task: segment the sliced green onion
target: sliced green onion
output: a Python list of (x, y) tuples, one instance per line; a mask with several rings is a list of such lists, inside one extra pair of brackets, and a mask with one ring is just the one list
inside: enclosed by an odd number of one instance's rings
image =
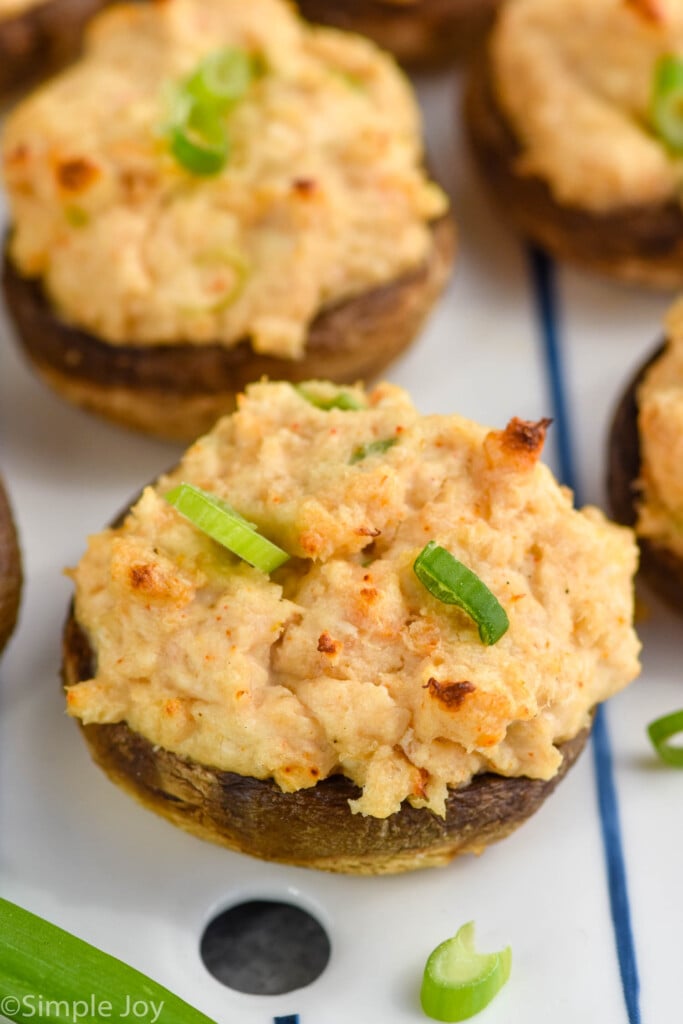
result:
[(683, 746), (668, 743), (673, 736), (683, 733), (683, 709), (661, 717), (651, 723), (648, 727), (648, 734), (659, 756), (665, 763), (678, 768), (683, 768)]
[(280, 548), (259, 534), (254, 525), (248, 522), (228, 504), (216, 496), (187, 483), (182, 483), (166, 494), (165, 499), (196, 527), (248, 563), (265, 573), (271, 572), (289, 559), (289, 555)]
[(339, 409), (343, 411), (355, 411), (365, 408), (351, 393), (341, 390), (331, 397), (326, 397), (313, 393), (304, 387), (297, 385), (296, 390), (305, 400), (315, 407), (324, 411), (328, 411), (334, 409)]
[(197, 67), (184, 84), (183, 90), (194, 97), (202, 106), (216, 106), (223, 110), (243, 98), (255, 77), (256, 67), (251, 57), (246, 51), (236, 48), (226, 48), (208, 55)]
[(226, 48), (208, 55), (173, 92), (174, 111), (168, 131), (171, 152), (180, 165), (195, 175), (208, 176), (219, 173), (227, 161), (229, 154), (229, 142), (225, 117), (232, 106), (244, 97), (254, 79), (260, 72), (259, 61), (245, 51), (235, 48)]
[(413, 567), (416, 575), (430, 593), (442, 603), (456, 605), (468, 614), (478, 626), (480, 639), (487, 645), (495, 644), (509, 628), (508, 616), (494, 595), (476, 574), (456, 559), (444, 548), (430, 541), (418, 556)]
[(650, 120), (655, 131), (668, 147), (677, 152), (683, 152), (683, 58), (672, 55), (668, 55), (660, 58), (655, 67), (652, 95), (650, 107)]
[(201, 104), (191, 97), (185, 96), (178, 102), (178, 111), (170, 129), (170, 146), (172, 154), (181, 166), (195, 175), (204, 176), (216, 175), (224, 166), (229, 156), (229, 142), (223, 116), (214, 107)]
[(350, 459), (350, 463), (354, 464), (376, 454), (383, 454), (397, 443), (398, 438), (394, 437), (382, 439), (366, 443), (355, 448)]
[(435, 1020), (449, 1022), (463, 1021), (478, 1013), (488, 1005), (509, 978), (511, 966), (511, 950), (509, 946), (500, 952), (489, 954), (478, 954), (474, 948), (474, 921), (461, 927), (454, 937), (440, 944), (429, 956), (424, 972), (421, 991), (421, 1004), (425, 1013)]
[(23, 1024), (31, 1019), (58, 1024), (103, 1024), (129, 1016), (146, 1024), (214, 1024), (210, 1019), (159, 984), (123, 962), (56, 926), (4, 899), (0, 899), (0, 1015)]
[(229, 308), (240, 298), (249, 276), (251, 268), (246, 259), (238, 253), (224, 249), (206, 253), (197, 258), (198, 265), (213, 266), (227, 265), (233, 270), (235, 277), (234, 285), (220, 298), (202, 305), (185, 305), (177, 307), (184, 315), (195, 316), (215, 315)]
[(87, 226), (90, 221), (90, 216), (88, 212), (81, 207), (75, 205), (71, 205), (66, 207), (64, 211), (66, 219), (70, 226), (77, 228), (81, 228)]
[(355, 73), (341, 69), (331, 68), (330, 73), (344, 82), (345, 85), (354, 91), (363, 92), (367, 91), (367, 87), (368, 83), (366, 79)]

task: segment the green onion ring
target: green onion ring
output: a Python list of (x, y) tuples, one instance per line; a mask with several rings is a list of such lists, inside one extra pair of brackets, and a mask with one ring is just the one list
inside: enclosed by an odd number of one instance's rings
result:
[(438, 1021), (455, 1022), (466, 1020), (485, 1008), (492, 1000), (509, 978), (511, 966), (511, 950), (509, 946), (500, 952), (489, 954), (478, 954), (474, 948), (474, 921), (461, 927), (454, 937), (440, 944), (430, 955), (425, 966), (420, 996), (423, 1010), (430, 1017)]
[(251, 57), (246, 51), (236, 48), (226, 48), (210, 54), (200, 63), (184, 84), (183, 91), (191, 95), (203, 106), (215, 106), (224, 109), (244, 97), (254, 78), (254, 63)]
[(191, 97), (184, 95), (178, 105), (179, 110), (170, 128), (170, 146), (172, 154), (181, 166), (195, 175), (210, 176), (219, 173), (227, 161), (229, 153), (229, 143), (223, 116), (212, 107), (203, 105)]
[(257, 532), (256, 528), (220, 498), (188, 483), (182, 483), (165, 494), (165, 500), (196, 527), (249, 564), (265, 573), (269, 573), (290, 559), (287, 553)]
[(509, 620), (507, 614), (494, 595), (480, 578), (444, 548), (430, 541), (418, 556), (413, 567), (416, 575), (430, 593), (443, 603), (455, 605), (467, 613), (476, 623), (481, 641), (488, 646), (496, 643), (509, 628)]
[(673, 736), (683, 733), (683, 709), (660, 717), (648, 725), (648, 735), (662, 761), (674, 767), (683, 768), (683, 747), (672, 744), (668, 742)]
[(683, 152), (683, 58), (673, 55), (667, 55), (660, 58), (655, 68), (650, 109), (650, 119), (655, 132), (673, 152)]

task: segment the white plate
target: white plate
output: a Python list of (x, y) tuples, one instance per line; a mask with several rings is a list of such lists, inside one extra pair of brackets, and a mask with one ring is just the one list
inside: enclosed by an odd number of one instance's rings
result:
[[(627, 1011), (616, 947), (628, 937), (613, 927), (592, 753), (589, 749), (545, 807), (517, 833), (480, 857), (467, 857), (444, 869), (378, 879), (340, 877), (263, 863), (199, 842), (137, 806), (93, 766), (73, 723), (65, 718), (59, 682), (60, 632), (71, 589), (61, 570), (79, 559), (87, 534), (100, 528), (142, 484), (173, 462), (180, 449), (127, 433), (73, 410), (47, 391), (24, 366), (3, 322), (0, 385), (0, 460), (20, 527), (26, 579), (20, 624), (0, 667), (0, 867), (1, 893), (134, 964), (223, 1024), (269, 1024), (275, 1017), (298, 1013), (301, 1024), (408, 1024), (424, 1020), (417, 1001), (421, 971), (430, 949), (473, 918), (482, 951), (513, 945), (513, 971), (508, 985), (480, 1018), (488, 1024), (576, 1024), (577, 1020), (637, 1023), (640, 1017), (632, 978), (625, 987), (632, 1001)], [(603, 504), (604, 445), (611, 410), (631, 372), (655, 343), (670, 295), (654, 297), (562, 270), (557, 276), (560, 383), (567, 402), (567, 423), (558, 422), (526, 252), (503, 230), (482, 197), (458, 134), (455, 79), (447, 75), (420, 82), (434, 166), (452, 194), (460, 229), (460, 254), (453, 282), (418, 343), (387, 375), (410, 389), (422, 412), (458, 412), (499, 427), (513, 414), (529, 419), (556, 415), (546, 457), (560, 468), (558, 439), (567, 427), (581, 500)], [(643, 623), (644, 669), (640, 680), (610, 703), (607, 716), (637, 965), (641, 981), (640, 1005), (644, 1022), (668, 1021), (679, 1000), (680, 923), (683, 919), (681, 775), (657, 765), (646, 738), (646, 722), (683, 704), (679, 677), (680, 623), (649, 597), (649, 619)], [(199, 935), (215, 909), (250, 898), (281, 898), (312, 910), (328, 931), (333, 949), (328, 967), (314, 984), (284, 996), (246, 996), (228, 990), (207, 973), (198, 954)]]

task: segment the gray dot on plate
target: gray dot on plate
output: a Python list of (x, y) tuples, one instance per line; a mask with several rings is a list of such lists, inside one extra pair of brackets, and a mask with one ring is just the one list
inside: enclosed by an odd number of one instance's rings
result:
[(327, 933), (317, 920), (305, 910), (290, 903), (262, 900), (253, 900), (227, 908), (208, 923), (201, 938), (200, 955), (207, 969), (216, 979), (236, 991), (261, 995), (283, 994), (308, 985), (320, 975), (328, 963), (331, 949)]

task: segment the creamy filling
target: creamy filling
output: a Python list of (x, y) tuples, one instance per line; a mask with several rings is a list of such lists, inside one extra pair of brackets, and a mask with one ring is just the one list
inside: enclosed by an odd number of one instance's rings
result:
[[(479, 771), (551, 779), (562, 761), (558, 745), (588, 725), (592, 707), (620, 689), (638, 673), (638, 642), (631, 627), (635, 548), (631, 532), (608, 523), (597, 509), (573, 510), (571, 496), (539, 461), (542, 429), (514, 420), (505, 431), (489, 431), (459, 417), (419, 416), (402, 390), (383, 384), (368, 395), (352, 392), (365, 409), (320, 411), (287, 384), (252, 385), (237, 411), (189, 449), (178, 468), (146, 491), (122, 526), (94, 536), (73, 575), (76, 586), (76, 615), (96, 653), (96, 674), (68, 690), (68, 711), (85, 722), (125, 722), (151, 742), (215, 768), (273, 780), (286, 792), (314, 785), (318, 780), (339, 771), (363, 788), (352, 810), (382, 818), (398, 810), (404, 800), (443, 815), (448, 788), (466, 785)], [(181, 479), (219, 495), (293, 557), (268, 578), (208, 539), (164, 500), (163, 495)], [(416, 557), (428, 540), (436, 540), (482, 579), (506, 609), (510, 628), (494, 646), (485, 646), (471, 617), (431, 596), (411, 570)], [(384, 452), (353, 458), (362, 444), (394, 438)]]

